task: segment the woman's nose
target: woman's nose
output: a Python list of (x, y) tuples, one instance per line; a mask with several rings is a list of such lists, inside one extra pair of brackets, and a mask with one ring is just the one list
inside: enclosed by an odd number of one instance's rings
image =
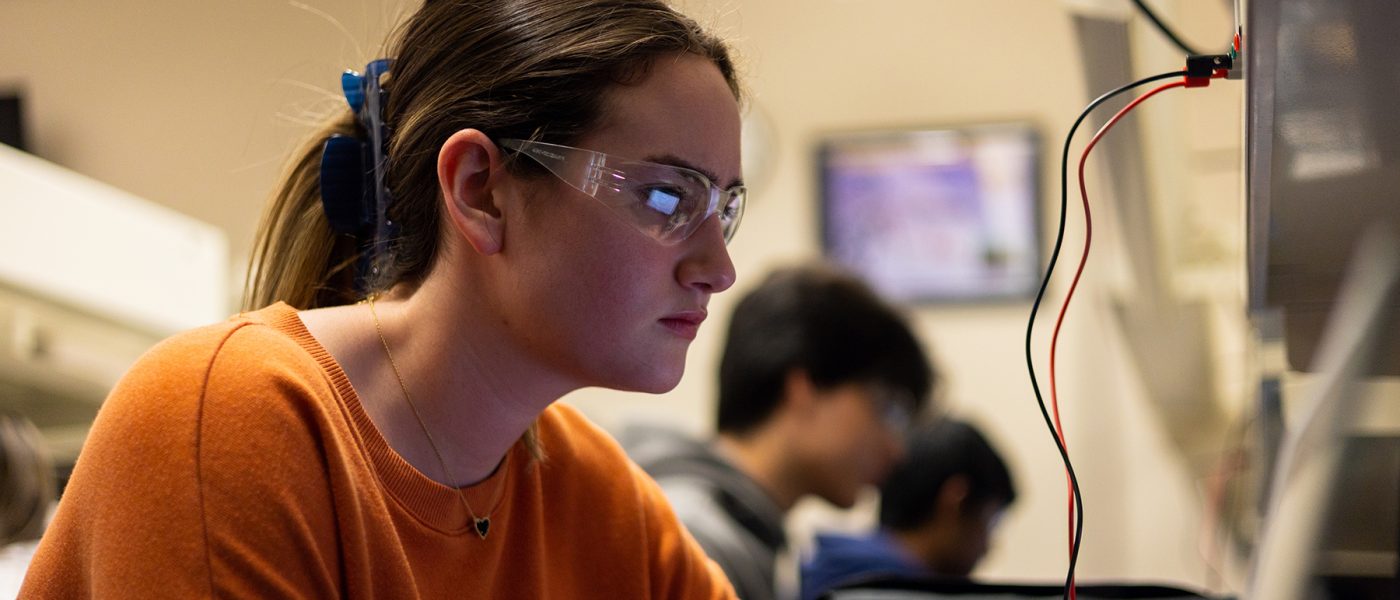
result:
[(677, 268), (677, 279), (684, 286), (712, 294), (719, 293), (731, 288), (736, 278), (736, 271), (724, 241), (722, 229), (718, 217), (712, 216), (683, 243), (690, 247)]

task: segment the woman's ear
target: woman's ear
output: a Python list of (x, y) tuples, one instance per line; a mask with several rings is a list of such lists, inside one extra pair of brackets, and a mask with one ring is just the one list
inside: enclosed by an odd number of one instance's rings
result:
[(440, 149), (437, 165), (440, 190), (444, 203), (445, 215), (453, 226), (477, 252), (483, 255), (491, 255), (501, 250), (504, 230), (504, 215), (495, 196), (503, 173), (500, 152), (492, 140), (478, 129), (463, 129), (450, 136)]

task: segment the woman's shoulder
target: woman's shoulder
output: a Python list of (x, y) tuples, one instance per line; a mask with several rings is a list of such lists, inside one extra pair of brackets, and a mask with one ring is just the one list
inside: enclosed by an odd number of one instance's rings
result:
[(168, 467), (208, 473), (240, 473), (286, 465), (320, 465), (314, 461), (286, 461), (284, 457), (314, 455), (326, 436), (335, 411), (334, 386), (320, 370), (317, 360), (282, 328), (278, 320), (295, 319), (297, 312), (283, 304), (263, 310), (237, 315), (225, 321), (177, 334), (152, 347), (120, 380), (104, 402), (82, 451), (110, 469), (121, 469), (128, 464), (145, 464), (156, 454)]
[(645, 540), (640, 548), (647, 558), (649, 583), (654, 597), (733, 598), (731, 588), (717, 564), (705, 557), (702, 550), (679, 522), (660, 488), (626, 454), (618, 442), (576, 408), (563, 402), (555, 402), (539, 419), (540, 437), (546, 457), (541, 467), (553, 489), (546, 496), (560, 503), (552, 518), (569, 526), (589, 528), (605, 522), (613, 532), (629, 527)]
[(632, 522), (644, 531), (650, 526), (646, 524), (654, 511), (659, 491), (642, 470), (631, 460), (617, 441), (576, 407), (563, 402), (554, 402), (538, 419), (538, 437), (544, 458), (536, 464), (542, 484), (551, 491), (544, 496), (566, 504), (560, 509), (568, 511), (577, 510), (576, 498), (589, 498), (588, 514), (615, 524)]
[(563, 401), (556, 401), (544, 411), (538, 419), (539, 435), (545, 453), (551, 456), (567, 456), (571, 458), (600, 459), (604, 462), (627, 461), (626, 454), (612, 436), (585, 416), (581, 410)]
[(632, 462), (618, 442), (601, 427), (592, 421), (579, 409), (562, 401), (553, 404), (543, 412), (537, 422), (540, 444), (545, 457), (543, 464), (547, 473), (552, 470), (571, 479), (596, 481), (600, 478), (626, 484), (621, 488), (632, 494), (636, 491), (630, 482), (635, 476)]
[(257, 397), (284, 396), (289, 392), (327, 387), (318, 359), (288, 330), (287, 319), (297, 319), (295, 310), (282, 303), (262, 310), (236, 315), (224, 321), (176, 334), (155, 345), (136, 361), (113, 389), (104, 405), (104, 410), (109, 413), (127, 408), (143, 412), (196, 411), (210, 397), (241, 397), (253, 402)]
[(273, 366), (302, 365), (315, 365), (316, 361), (289, 329), (287, 320), (296, 318), (296, 311), (282, 303), (261, 310), (235, 315), (222, 322), (208, 325), (176, 334), (156, 344), (136, 362), (128, 373), (128, 378), (145, 376), (168, 381), (170, 375), (185, 374), (197, 377), (202, 373), (206, 374), (217, 366), (233, 363), (245, 372)]

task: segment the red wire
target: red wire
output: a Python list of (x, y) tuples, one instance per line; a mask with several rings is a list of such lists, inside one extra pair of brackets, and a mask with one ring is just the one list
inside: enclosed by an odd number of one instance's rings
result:
[[(1056, 358), (1058, 337), (1067, 311), (1088, 260), (1092, 237), (1092, 216), (1084, 176), (1085, 164), (1090, 153), (1104, 135), (1124, 116), (1148, 98), (1165, 90), (1186, 85), (1186, 81), (1177, 81), (1153, 88), (1128, 104), (1111, 118), (1099, 129), (1083, 151), (1078, 170), (1079, 184), (1085, 217), (1085, 240), (1083, 253), (1074, 277), (1056, 321), (1050, 348), (1049, 381), (1052, 408), (1056, 432), (1067, 453), (1068, 447), (1060, 417), (1056, 381)], [(1073, 487), (1067, 470), (1066, 477), (1068, 489), (1068, 532), (1070, 551), (1073, 552), (1075, 519)], [(1069, 599), (1074, 600), (1076, 596), (1074, 582), (1071, 578), (1069, 593)]]

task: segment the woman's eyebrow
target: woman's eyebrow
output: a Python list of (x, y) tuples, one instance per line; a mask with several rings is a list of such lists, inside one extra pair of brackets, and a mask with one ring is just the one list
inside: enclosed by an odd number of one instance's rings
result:
[[(699, 166), (690, 163), (683, 159), (673, 155), (666, 154), (647, 157), (645, 161), (680, 167), (692, 170), (700, 173), (712, 182), (718, 182), (719, 178), (714, 173)], [(742, 179), (735, 178), (730, 181), (727, 185), (721, 186), (724, 190), (743, 185)]]

